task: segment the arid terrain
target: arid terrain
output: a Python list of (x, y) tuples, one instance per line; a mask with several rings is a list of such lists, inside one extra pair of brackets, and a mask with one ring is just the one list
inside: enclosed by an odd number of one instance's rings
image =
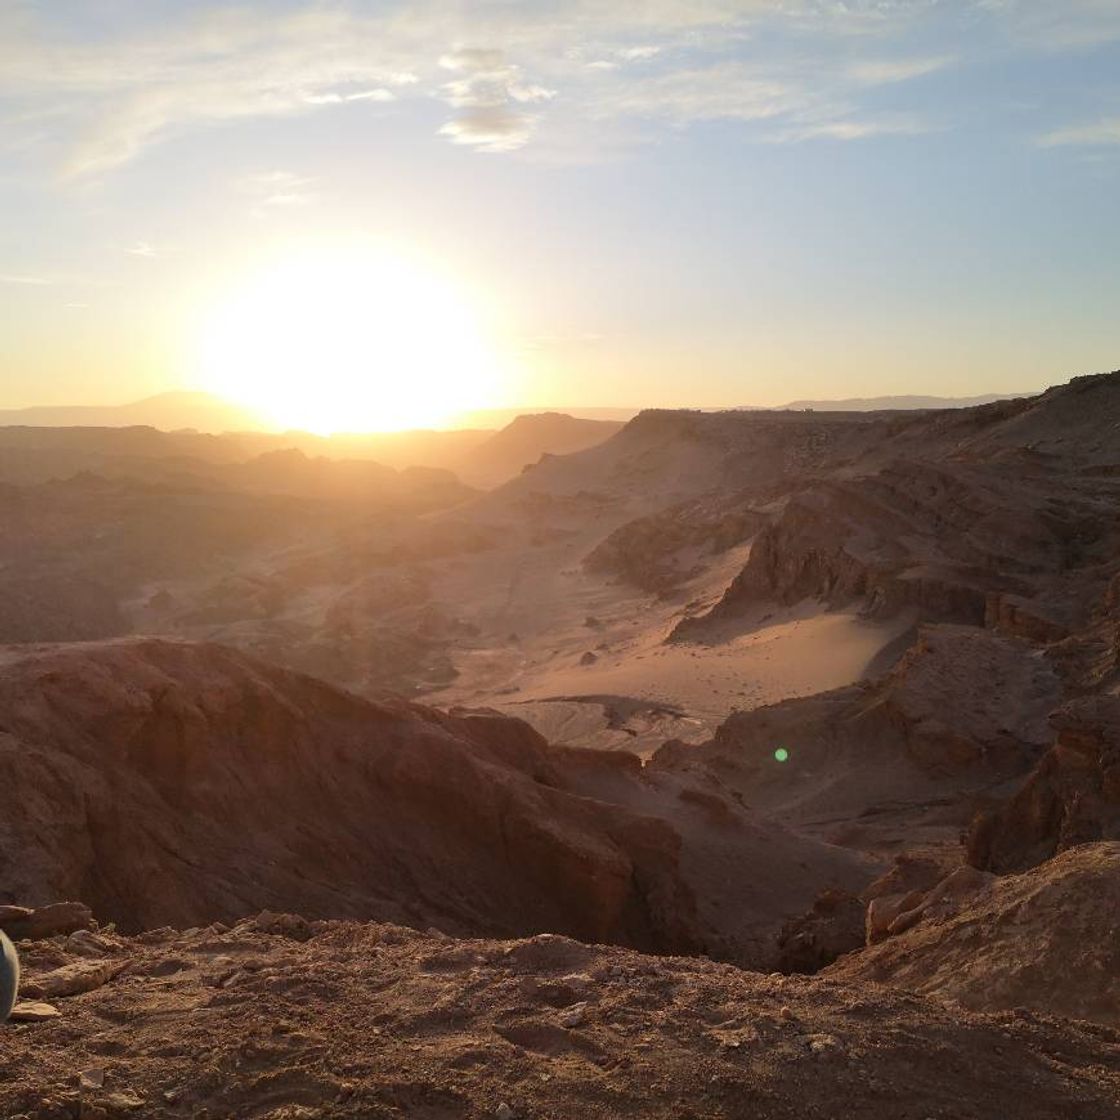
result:
[(85, 427), (0, 427), (0, 922), (22, 951), (24, 1005), (0, 1032), (0, 1115), (15, 1117), (415, 1117), (436, 1120), (632, 1117), (1114, 1118), (1120, 1106), (1120, 372), (1077, 378), (1038, 396), (947, 409), (643, 412), (627, 423), (536, 414), (495, 431), (431, 433), (393, 442)]

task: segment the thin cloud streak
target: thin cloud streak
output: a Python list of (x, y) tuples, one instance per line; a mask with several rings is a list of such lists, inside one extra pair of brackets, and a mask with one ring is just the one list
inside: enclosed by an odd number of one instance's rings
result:
[(850, 70), (851, 77), (859, 84), (873, 86), (909, 81), (937, 73), (953, 65), (958, 61), (955, 55), (942, 55), (929, 58), (868, 61), (854, 65)]
[(1096, 147), (1120, 145), (1120, 116), (1089, 124), (1057, 130), (1039, 137), (1038, 142), (1041, 147), (1090, 146)]
[(254, 200), (256, 208), (253, 213), (261, 217), (267, 209), (280, 209), (307, 206), (319, 197), (314, 189), (320, 181), (316, 178), (297, 174), (283, 169), (243, 177), (236, 184), (237, 189)]
[(979, 0), (978, 7), (1003, 22), (1011, 40), (1041, 51), (1061, 51), (1092, 48), (1120, 40), (1120, 7), (1115, 0)]

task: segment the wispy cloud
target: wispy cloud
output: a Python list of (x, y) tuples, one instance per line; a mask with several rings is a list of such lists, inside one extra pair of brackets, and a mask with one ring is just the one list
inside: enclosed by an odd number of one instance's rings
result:
[(263, 209), (278, 209), (305, 206), (316, 200), (317, 178), (301, 175), (285, 170), (275, 170), (243, 177), (235, 184), (239, 190), (252, 198), (259, 212)]
[(925, 58), (908, 58), (873, 60), (854, 64), (848, 72), (857, 83), (870, 86), (909, 81), (942, 71), (956, 62), (956, 57), (948, 54)]
[(677, 125), (713, 120), (760, 121), (805, 108), (813, 99), (813, 94), (797, 83), (777, 77), (768, 76), (755, 67), (737, 62), (725, 62), (713, 66), (674, 71), (647, 77), (638, 81), (617, 84), (613, 91), (606, 94), (599, 108), (609, 113), (665, 119)]
[(0, 284), (18, 286), (30, 286), (35, 287), (52, 285), (53, 281), (47, 278), (38, 276), (13, 274), (0, 274)]
[(794, 143), (814, 140), (857, 141), (884, 136), (915, 136), (925, 134), (935, 130), (931, 124), (917, 117), (901, 115), (872, 118), (849, 117), (797, 124), (770, 134), (768, 139), (776, 143)]
[[(962, 61), (947, 53), (922, 53), (922, 43), (941, 42), (967, 25), (1010, 43), (1070, 47), (1120, 38), (1120, 3), (1108, 0), (962, 0), (958, 6), (930, 0), (646, 0), (641, 4), (611, 4), (596, 0), (557, 0), (544, 6), (485, 0), (466, 6), (454, 0), (372, 7), (308, 2), (306, 6), (267, 14), (251, 7), (191, 6), (178, 22), (111, 25), (98, 37), (74, 38), (48, 4), (0, 25), (0, 93), (24, 119), (51, 120), (66, 176), (93, 177), (121, 166), (164, 137), (222, 122), (329, 112), (341, 105), (385, 115), (407, 102), (444, 105), (449, 115), (437, 133), (452, 142), (495, 153), (547, 145), (551, 136), (603, 130), (616, 134), (621, 121), (676, 129), (694, 122), (726, 120), (758, 128), (757, 140), (773, 137), (760, 126), (778, 120), (785, 135), (845, 139), (902, 131), (882, 124), (881, 88), (936, 74)], [(296, 205), (301, 193), (277, 189), (274, 205)], [(807, 111), (829, 119), (814, 130), (801, 123)]]
[(304, 100), (308, 105), (337, 105), (364, 101), (386, 103), (395, 101), (398, 97), (393, 91), (385, 88), (376, 88), (345, 93), (332, 91), (321, 93), (312, 93), (305, 95)]
[(532, 134), (537, 117), (525, 107), (550, 101), (557, 92), (527, 80), (520, 67), (509, 62), (503, 51), (495, 49), (461, 48), (440, 58), (440, 65), (455, 76), (442, 85), (440, 92), (448, 104), (459, 112), (438, 131), (458, 143), (473, 145), (481, 150), (495, 152), (512, 150), (525, 144)]
[(1092, 146), (1096, 147), (1120, 145), (1120, 116), (1088, 124), (1056, 130), (1039, 137), (1038, 142), (1042, 147), (1076, 146)]
[(1008, 36), (1014, 40), (1037, 49), (1049, 51), (1090, 48), (1120, 40), (1120, 5), (1114, 0), (978, 0), (977, 7), (998, 20)]

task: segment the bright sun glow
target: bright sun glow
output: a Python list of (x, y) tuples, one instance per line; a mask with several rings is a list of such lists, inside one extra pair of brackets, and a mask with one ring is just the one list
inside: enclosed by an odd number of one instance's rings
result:
[(250, 407), (274, 425), (323, 433), (393, 430), (441, 425), (461, 411), (493, 405), (501, 380), (497, 360), (467, 299), (448, 280), (402, 257), (379, 253), (336, 253), (293, 259), (265, 272), (222, 301), (205, 326), (201, 342), (201, 375), (207, 389)]

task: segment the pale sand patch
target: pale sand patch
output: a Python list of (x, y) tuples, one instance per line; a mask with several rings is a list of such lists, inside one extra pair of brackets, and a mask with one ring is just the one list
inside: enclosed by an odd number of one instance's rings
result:
[(886, 622), (871, 622), (852, 612), (826, 612), (816, 605), (775, 614), (773, 621), (719, 645), (664, 644), (651, 634), (618, 655), (609, 652), (593, 665), (558, 665), (532, 679), (522, 680), (520, 699), (542, 699), (548, 696), (607, 693), (630, 696), (677, 707), (700, 719), (719, 722), (735, 709), (753, 708), (793, 697), (809, 695), (850, 684), (866, 676), (881, 651), (911, 628), (912, 620), (905, 616)]
[[(665, 644), (665, 626), (654, 625), (598, 652), (594, 664), (580, 664), (581, 653), (565, 650), (543, 660), (510, 658), (511, 651), (477, 651), (478, 658), (498, 657), (509, 673), (501, 693), (455, 697), (458, 703), (487, 703), (527, 720), (548, 737), (574, 745), (621, 748), (647, 755), (668, 737), (701, 742), (734, 710), (744, 710), (845, 686), (881, 671), (883, 654), (912, 628), (914, 619), (907, 614), (888, 621), (869, 621), (853, 611), (828, 611), (813, 601), (789, 608), (760, 607), (742, 622), (739, 633), (716, 644)], [(573, 698), (607, 696), (626, 697), (677, 710), (678, 716), (655, 719), (641, 716), (624, 721), (622, 727), (610, 728), (602, 703), (573, 704)]]

